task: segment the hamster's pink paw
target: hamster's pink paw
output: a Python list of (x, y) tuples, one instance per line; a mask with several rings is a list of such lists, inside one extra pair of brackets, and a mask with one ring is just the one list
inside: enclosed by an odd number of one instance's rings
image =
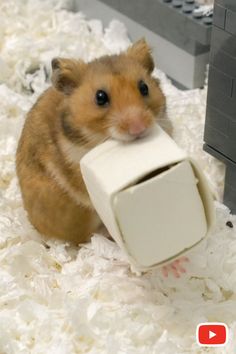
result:
[(174, 277), (178, 278), (180, 277), (182, 273), (186, 273), (185, 264), (183, 263), (189, 262), (189, 259), (186, 257), (182, 257), (178, 259), (169, 264), (166, 265), (162, 267), (162, 274), (164, 277), (168, 277), (169, 274), (173, 274), (174, 276)]

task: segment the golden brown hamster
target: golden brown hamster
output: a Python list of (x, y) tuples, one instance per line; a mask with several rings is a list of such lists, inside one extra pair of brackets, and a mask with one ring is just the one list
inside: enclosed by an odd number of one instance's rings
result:
[(85, 153), (108, 138), (112, 138), (124, 141), (130, 141), (147, 135), (158, 120), (162, 119), (165, 106), (165, 98), (157, 79), (150, 76), (155, 66), (148, 46), (144, 40), (140, 40), (119, 55), (105, 56), (88, 63), (78, 60), (58, 58), (52, 60), (52, 86), (41, 95), (28, 114), (22, 132), (17, 151), (16, 166), (25, 209), (31, 222), (38, 231), (47, 237), (54, 237), (79, 243), (88, 241), (92, 233), (96, 231), (101, 222), (90, 201), (80, 170), (80, 160)]

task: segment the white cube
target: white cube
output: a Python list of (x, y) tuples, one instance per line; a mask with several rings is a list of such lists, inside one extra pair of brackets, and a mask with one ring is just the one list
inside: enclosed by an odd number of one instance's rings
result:
[(207, 236), (214, 222), (214, 214), (213, 199), (205, 178), (195, 161), (189, 158), (160, 127), (156, 126), (152, 133), (147, 137), (130, 143), (120, 142), (113, 140), (109, 140), (93, 149), (81, 159), (81, 171), (92, 202), (103, 222), (114, 239), (125, 252), (134, 269), (138, 271), (144, 271), (158, 265), (162, 265), (175, 259), (196, 245)]

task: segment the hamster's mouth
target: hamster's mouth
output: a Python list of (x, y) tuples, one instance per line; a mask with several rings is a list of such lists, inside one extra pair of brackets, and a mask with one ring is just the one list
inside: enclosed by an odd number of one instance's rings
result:
[(120, 141), (127, 142), (131, 142), (136, 140), (141, 139), (149, 135), (151, 132), (153, 128), (154, 124), (149, 127), (145, 129), (146, 130), (141, 133), (136, 135), (132, 135), (128, 133), (121, 133), (114, 127), (110, 127), (109, 130), (109, 134), (111, 138)]

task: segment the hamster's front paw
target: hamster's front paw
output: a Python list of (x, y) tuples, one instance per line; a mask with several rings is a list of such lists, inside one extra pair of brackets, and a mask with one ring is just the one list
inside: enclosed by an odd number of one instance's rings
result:
[(185, 264), (185, 263), (189, 262), (189, 259), (186, 257), (182, 257), (178, 259), (169, 264), (166, 265), (162, 267), (162, 274), (164, 277), (168, 277), (169, 274), (173, 274), (175, 278), (180, 278), (180, 277), (182, 273), (186, 273)]

